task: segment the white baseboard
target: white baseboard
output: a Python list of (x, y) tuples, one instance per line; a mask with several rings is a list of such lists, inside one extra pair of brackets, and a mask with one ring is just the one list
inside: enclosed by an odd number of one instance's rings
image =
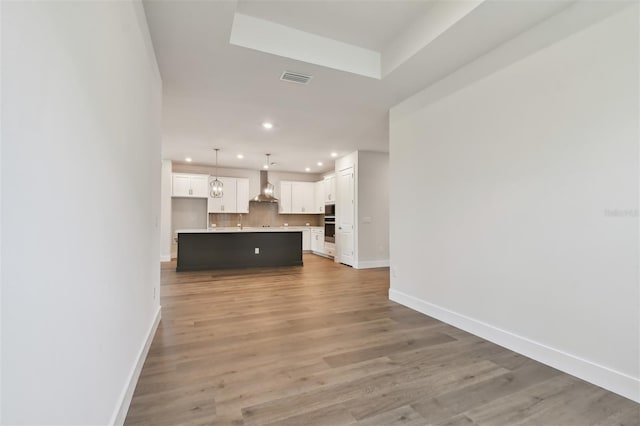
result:
[(161, 318), (161, 307), (159, 306), (154, 319), (148, 331), (146, 339), (139, 353), (135, 364), (130, 374), (127, 384), (123, 390), (117, 410), (113, 415), (109, 425), (123, 426), (133, 395), (136, 386), (154, 336)]
[(171, 261), (171, 255), (161, 255), (160, 260), (162, 262), (167, 262)]
[(363, 261), (355, 262), (354, 264), (354, 268), (359, 269), (366, 269), (373, 268), (388, 267), (390, 266), (390, 262), (388, 258), (384, 260)]
[(333, 259), (333, 256), (331, 256), (323, 252), (312, 251), (312, 253), (318, 256), (324, 257), (329, 259)]
[(618, 394), (634, 401), (640, 402), (640, 379), (628, 375), (529, 339), (441, 307), (394, 289), (389, 289), (389, 299), (429, 316), (521, 354)]

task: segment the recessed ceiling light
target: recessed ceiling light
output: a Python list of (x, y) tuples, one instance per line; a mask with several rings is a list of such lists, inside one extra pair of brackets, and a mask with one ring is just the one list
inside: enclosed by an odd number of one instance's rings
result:
[(239, 159), (243, 159), (244, 158), (243, 154), (237, 154), (237, 158)]
[(263, 166), (264, 169), (268, 169), (269, 167), (269, 165), (265, 164)]
[(339, 155), (335, 152), (332, 152), (331, 155), (331, 157), (336, 157)]
[(262, 125), (265, 129), (271, 129), (273, 128), (273, 124), (270, 122), (263, 122)]
[(318, 162), (317, 164), (318, 166), (322, 166), (324, 164), (322, 162)]
[(188, 157), (186, 157), (185, 160), (187, 162), (192, 162), (192, 158)]
[(310, 172), (312, 170), (308, 167), (306, 167), (305, 170), (306, 172)]

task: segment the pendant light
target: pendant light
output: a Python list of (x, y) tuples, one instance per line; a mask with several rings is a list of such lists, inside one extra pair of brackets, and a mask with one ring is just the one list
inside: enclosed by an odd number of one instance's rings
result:
[(216, 171), (215, 180), (210, 182), (210, 197), (215, 198), (223, 198), (223, 184), (218, 178), (218, 154), (219, 148), (215, 148), (216, 156)]
[[(273, 196), (274, 192), (274, 185), (272, 184), (267, 180), (267, 184), (265, 190), (265, 195), (268, 195)], [(265, 169), (268, 169), (270, 165), (270, 155), (272, 154), (266, 154), (266, 160)]]

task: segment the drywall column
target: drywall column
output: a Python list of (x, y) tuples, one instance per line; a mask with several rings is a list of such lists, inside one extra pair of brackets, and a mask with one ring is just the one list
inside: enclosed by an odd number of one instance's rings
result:
[[(390, 298), (630, 398), (640, 401), (640, 348), (638, 179), (639, 55), (638, 5), (634, 5), (602, 19), (563, 39), (550, 42), (548, 36), (555, 33), (547, 22), (544, 33), (534, 28), (481, 60), (483, 79), (458, 79), (471, 83), (451, 89), (452, 76), (392, 109), (390, 125), (391, 193), (391, 283)], [(531, 47), (539, 37), (546, 46), (509, 65), (499, 55)], [(574, 7), (599, 8), (599, 2), (580, 2)], [(458, 71), (458, 76), (473, 72), (473, 63)], [(485, 72), (491, 63), (498, 64), (492, 73)], [(572, 20), (556, 19), (560, 27)]]
[(357, 192), (358, 196), (357, 223), (358, 235), (357, 239), (358, 249), (357, 269), (389, 266), (389, 155), (385, 153), (365, 151), (358, 151), (358, 181)]
[[(0, 133), (0, 423), (2, 422), (3, 416), (3, 384), (3, 364), (2, 360), (3, 348), (2, 341), (3, 343), (3, 319), (2, 308), (3, 304), (2, 297), (3, 288), (2, 273), (2, 203), (2, 157), (3, 135), (4, 134)], [(5, 103), (0, 101), (0, 129), (2, 129), (4, 123), (2, 111), (4, 104)], [(2, 72), (0, 69), (0, 100), (3, 100), (2, 91)], [(0, 4), (0, 25), (2, 22), (3, 8)], [(2, 62), (2, 53), (0, 50), (0, 67)], [(0, 43), (2, 39), (2, 35), (0, 33)]]
[(336, 229), (336, 252), (335, 261), (349, 264), (358, 269), (372, 268), (389, 266), (389, 155), (384, 153), (365, 151), (355, 151), (336, 160), (335, 165), (337, 195), (336, 200), (336, 206), (337, 226), (339, 226), (344, 209), (341, 193), (343, 189), (339, 181), (340, 171), (352, 167), (354, 174), (354, 192), (353, 245), (353, 261), (342, 259), (340, 255), (344, 242), (340, 240), (347, 237)]

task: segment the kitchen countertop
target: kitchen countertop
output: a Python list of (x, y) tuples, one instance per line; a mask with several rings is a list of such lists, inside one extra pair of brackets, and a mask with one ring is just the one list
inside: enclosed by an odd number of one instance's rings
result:
[(307, 229), (312, 230), (316, 229), (321, 231), (325, 228), (321, 226), (282, 226), (278, 227), (245, 227), (241, 228), (237, 227), (219, 227), (204, 229), (182, 229), (174, 231), (176, 234), (183, 233), (221, 233), (254, 232), (299, 232)]

